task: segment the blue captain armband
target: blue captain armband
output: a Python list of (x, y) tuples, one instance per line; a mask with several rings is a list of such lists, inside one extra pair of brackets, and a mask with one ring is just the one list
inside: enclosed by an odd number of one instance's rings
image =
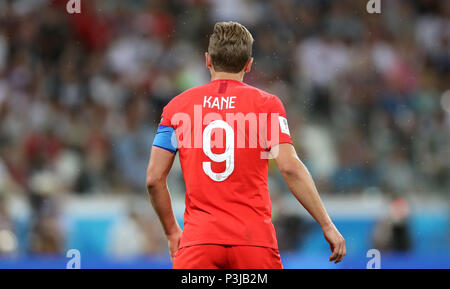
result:
[(153, 146), (159, 147), (173, 153), (176, 153), (177, 149), (177, 143), (175, 131), (172, 127), (161, 125), (159, 125), (156, 135), (154, 139)]

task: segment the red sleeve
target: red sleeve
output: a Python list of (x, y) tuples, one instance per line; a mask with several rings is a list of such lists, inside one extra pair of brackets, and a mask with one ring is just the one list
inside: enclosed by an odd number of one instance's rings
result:
[(171, 115), (168, 110), (166, 105), (163, 109), (163, 111), (161, 117), (160, 125), (169, 126), (167, 127), (172, 127), (171, 120)]
[[(291, 138), (287, 120), (287, 117), (284, 106), (279, 98), (274, 95), (269, 107), (270, 114), (268, 118), (268, 129), (270, 137), (268, 145), (268, 151), (272, 146), (283, 143), (288, 143), (292, 144), (293, 143)], [(277, 129), (278, 133), (272, 133), (272, 129)]]
[(160, 125), (162, 125), (175, 128), (173, 124), (172, 123), (172, 118), (174, 114), (175, 114), (177, 110), (176, 105), (175, 98), (173, 98), (163, 109), (163, 111), (161, 117)]

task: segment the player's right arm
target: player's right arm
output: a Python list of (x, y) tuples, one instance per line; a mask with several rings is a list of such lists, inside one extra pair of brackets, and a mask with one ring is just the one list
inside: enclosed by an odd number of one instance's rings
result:
[(147, 170), (146, 180), (146, 184), (152, 205), (160, 220), (168, 240), (170, 255), (172, 262), (175, 257), (179, 244), (181, 238), (182, 232), (176, 220), (172, 207), (170, 195), (166, 180), (173, 164), (177, 148), (175, 130), (171, 123), (172, 113), (176, 108), (172, 101), (164, 108), (160, 124), (156, 134), (154, 140)]
[(171, 199), (166, 180), (174, 160), (175, 154), (158, 146), (154, 145), (152, 148), (151, 155), (147, 169), (146, 184), (152, 205), (159, 218), (167, 238), (172, 262), (178, 249), (182, 232), (177, 222), (172, 208)]
[[(346, 253), (345, 240), (334, 225), (329, 216), (321, 200), (313, 180), (306, 167), (298, 157), (294, 147), (289, 143), (282, 143), (271, 148), (271, 153), (275, 156), (275, 160), (289, 188), (296, 198), (319, 224), (323, 231), (325, 238), (329, 242), (332, 253), (329, 260), (338, 263), (343, 259)], [(274, 149), (279, 151), (273, 154)]]

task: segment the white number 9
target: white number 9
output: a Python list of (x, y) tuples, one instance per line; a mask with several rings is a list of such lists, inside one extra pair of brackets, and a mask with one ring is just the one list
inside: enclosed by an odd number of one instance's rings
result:
[[(203, 170), (213, 181), (220, 182), (226, 180), (233, 171), (234, 169), (234, 133), (233, 129), (227, 122), (220, 120), (215, 120), (208, 125), (203, 132), (203, 151), (212, 161), (217, 162), (226, 162), (226, 167), (224, 172), (218, 173), (213, 172), (211, 168), (211, 162), (203, 162)], [(214, 154), (211, 150), (211, 135), (214, 128), (220, 128), (225, 130), (226, 141), (225, 150), (222, 154)]]

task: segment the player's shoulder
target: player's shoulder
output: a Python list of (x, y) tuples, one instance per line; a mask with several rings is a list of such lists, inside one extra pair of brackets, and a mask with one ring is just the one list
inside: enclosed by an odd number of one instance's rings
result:
[[(279, 97), (262, 89), (243, 82), (238, 82), (238, 84), (234, 86), (235, 92), (236, 94), (248, 96), (252, 98), (256, 98), (256, 100), (260, 105), (276, 106), (283, 105)], [(196, 96), (206, 95), (210, 92), (214, 91), (213, 82), (208, 83), (190, 88), (184, 91), (172, 98), (166, 106), (166, 108), (180, 109), (184, 106), (189, 106)]]
[(193, 96), (199, 95), (199, 93), (203, 93), (207, 88), (207, 84), (203, 84), (203, 85), (196, 86), (185, 90), (172, 98), (166, 106), (167, 107), (180, 106), (184, 105), (188, 105), (191, 100), (192, 100)]
[(271, 106), (276, 105), (281, 105), (282, 103), (280, 99), (277, 95), (273, 94), (262, 89), (248, 84), (243, 84), (242, 88), (246, 93), (253, 94), (257, 99), (259, 103), (264, 104)]
[(164, 112), (182, 111), (184, 107), (188, 105), (191, 99), (194, 92), (196, 91), (197, 87), (195, 87), (186, 90), (173, 97), (164, 107)]

